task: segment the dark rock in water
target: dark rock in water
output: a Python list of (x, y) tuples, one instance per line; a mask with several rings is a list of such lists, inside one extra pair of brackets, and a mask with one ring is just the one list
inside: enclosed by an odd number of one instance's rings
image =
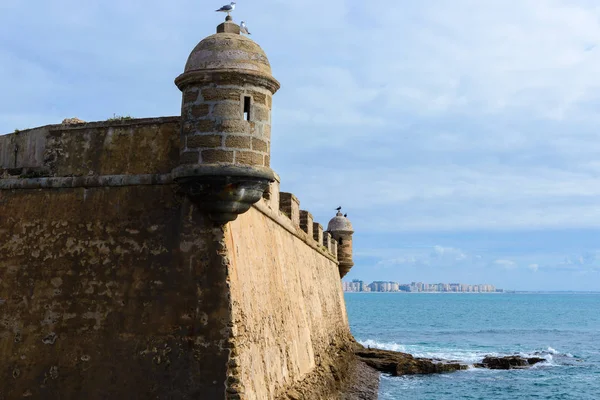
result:
[(475, 364), (475, 367), (482, 368), (495, 369), (506, 370), (511, 369), (526, 368), (541, 362), (545, 362), (547, 359), (535, 357), (527, 358), (519, 356), (510, 356), (500, 357), (486, 356), (481, 363)]
[(467, 369), (469, 366), (451, 361), (452, 362), (420, 358), (416, 358), (409, 354), (377, 349), (366, 349), (358, 344), (355, 353), (359, 360), (377, 370), (394, 376), (451, 372)]

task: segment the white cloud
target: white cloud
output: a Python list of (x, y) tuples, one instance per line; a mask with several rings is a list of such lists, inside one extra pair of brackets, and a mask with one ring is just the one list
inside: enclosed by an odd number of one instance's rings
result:
[(539, 270), (539, 265), (537, 264), (530, 264), (528, 267), (531, 271), (536, 272)]
[(500, 259), (499, 260), (495, 260), (494, 263), (495, 264), (503, 268), (508, 270), (512, 270), (518, 268), (518, 265), (514, 262), (510, 260)]
[[(333, 201), (343, 201), (358, 230), (383, 232), (600, 227), (600, 168), (596, 159), (600, 149), (597, 109), (600, 78), (596, 71), (600, 58), (600, 10), (595, 2), (556, 0), (469, 0), (390, 3), (385, 13), (357, 0), (334, 0), (335, 13), (314, 13), (322, 4), (315, 0), (297, 3), (280, 0), (262, 0), (247, 8), (240, 4), (236, 12), (255, 26), (253, 38), (266, 50), (283, 89), (274, 98), (273, 165), (282, 176), (282, 186), (298, 195), (304, 207), (326, 221)], [(191, 0), (182, 0), (176, 8), (157, 0), (122, 2), (112, 0), (77, 3), (72, 0), (21, 2), (10, 0), (1, 3), (0, 30), (7, 38), (16, 28), (29, 33), (0, 46), (0, 87), (6, 95), (0, 119), (0, 133), (58, 121), (75, 116), (88, 120), (103, 119), (117, 113), (144, 116), (178, 114), (180, 95), (173, 83), (194, 43), (212, 32), (222, 16)], [(263, 13), (263, 9), (278, 9), (277, 17)]]

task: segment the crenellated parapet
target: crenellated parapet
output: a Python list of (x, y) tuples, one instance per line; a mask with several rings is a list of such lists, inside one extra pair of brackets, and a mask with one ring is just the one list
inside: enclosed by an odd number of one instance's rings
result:
[(287, 216), (292, 222), (295, 226), (300, 227), (300, 203), (297, 197), (290, 193), (284, 192), (280, 192), (280, 202), (279, 207), (281, 212)]
[(314, 221), (313, 217), (311, 213), (305, 210), (300, 210), (300, 227), (309, 237), (313, 237), (313, 227)]
[(279, 191), (279, 177), (276, 175), (276, 179), (271, 183), (263, 196), (263, 201), (256, 204), (260, 208), (263, 206), (269, 207), (271, 213), (278, 215), (288, 221), (295, 234), (303, 237), (307, 243), (336, 260), (338, 244), (331, 234), (323, 231), (322, 225), (314, 221), (313, 215), (308, 211), (300, 209), (300, 200), (292, 193)]

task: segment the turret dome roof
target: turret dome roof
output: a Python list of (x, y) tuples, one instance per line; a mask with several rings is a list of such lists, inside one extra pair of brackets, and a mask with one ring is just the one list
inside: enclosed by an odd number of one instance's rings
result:
[(343, 232), (354, 233), (353, 228), (351, 223), (349, 219), (344, 216), (341, 212), (338, 212), (334, 218), (329, 221), (327, 231), (332, 232)]
[(237, 33), (217, 33), (203, 39), (192, 51), (185, 66), (185, 72), (208, 70), (242, 70), (272, 76), (270, 64), (265, 53), (257, 43), (250, 39)]

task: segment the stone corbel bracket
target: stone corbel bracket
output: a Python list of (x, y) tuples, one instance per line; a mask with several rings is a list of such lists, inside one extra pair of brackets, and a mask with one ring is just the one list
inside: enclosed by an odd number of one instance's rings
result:
[(262, 198), (264, 192), (275, 179), (273, 171), (268, 168), (250, 167), (234, 165), (204, 164), (206, 165), (182, 165), (173, 170), (173, 178), (180, 187), (181, 191), (188, 196), (193, 203), (208, 214), (211, 219), (218, 224), (225, 224), (236, 219), (238, 215), (246, 212), (254, 204)]

